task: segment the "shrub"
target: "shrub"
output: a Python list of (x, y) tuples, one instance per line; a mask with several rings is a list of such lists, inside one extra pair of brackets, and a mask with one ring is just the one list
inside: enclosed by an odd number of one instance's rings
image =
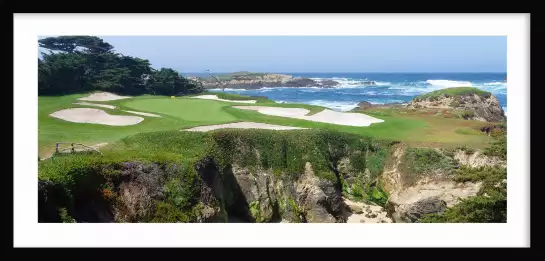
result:
[(383, 207), (385, 207), (388, 200), (388, 196), (386, 192), (384, 191), (380, 185), (376, 185), (378, 186), (371, 187), (367, 190), (366, 197), (367, 200), (375, 203)]
[(495, 156), (499, 157), (504, 160), (508, 159), (507, 158), (507, 140), (506, 136), (502, 136), (504, 137), (497, 138), (489, 147), (485, 148), (484, 153), (486, 155), (491, 156)]
[(474, 168), (462, 166), (455, 173), (454, 180), (458, 182), (483, 182), (482, 188), (476, 196), (465, 199), (453, 207), (448, 209), (443, 213), (424, 216), (419, 222), (426, 223), (503, 223), (507, 222), (507, 173), (506, 169), (498, 166), (492, 167), (488, 166), (484, 167)]
[(59, 214), (62, 223), (76, 223), (75, 219), (72, 218), (68, 213), (68, 212), (66, 208), (60, 208), (59, 210)]
[(470, 111), (466, 110), (461, 113), (461, 117), (464, 119), (469, 120), (475, 117), (475, 115), (473, 111)]
[(409, 186), (415, 184), (416, 181), (423, 176), (436, 174), (437, 173), (442, 173), (448, 175), (452, 174), (452, 171), (456, 163), (453, 159), (434, 149), (426, 148), (407, 148), (402, 160), (400, 167), (404, 175), (403, 174), (404, 183)]
[(164, 202), (160, 202), (156, 207), (156, 211), (153, 218), (151, 220), (152, 223), (185, 223), (189, 222), (189, 218), (178, 209), (174, 206), (170, 204)]

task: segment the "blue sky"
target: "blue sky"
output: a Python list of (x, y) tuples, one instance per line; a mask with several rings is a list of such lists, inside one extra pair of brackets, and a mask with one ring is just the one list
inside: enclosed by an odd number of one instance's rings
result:
[(171, 67), (183, 73), (202, 72), (207, 69), (217, 72), (250, 71), (269, 72), (506, 72), (506, 64), (507, 40), (505, 36), (294, 36), (99, 36), (115, 47), (117, 52), (150, 60), (154, 68)]

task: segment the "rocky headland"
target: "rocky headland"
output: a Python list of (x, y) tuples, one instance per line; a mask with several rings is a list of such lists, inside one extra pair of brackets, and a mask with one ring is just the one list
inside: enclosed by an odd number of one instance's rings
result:
[[(207, 89), (223, 88), (238, 89), (257, 89), (265, 87), (308, 87), (331, 88), (338, 86), (339, 82), (332, 80), (317, 80), (301, 77), (294, 77), (291, 75), (267, 73), (236, 72), (236, 73), (217, 75), (217, 79), (211, 76), (205, 77), (187, 77), (190, 79), (199, 82)], [(371, 81), (361, 83), (364, 85), (375, 85), (375, 82)]]
[(505, 122), (506, 118), (505, 113), (498, 100), (498, 99), (489, 92), (484, 91), (471, 87), (458, 87), (454, 88), (450, 88), (434, 91), (414, 98), (408, 105), (409, 108), (420, 108), (443, 109), (453, 109), (459, 111), (463, 119), (491, 122)]
[(415, 97), (410, 103), (403, 103), (373, 104), (366, 101), (361, 101), (353, 111), (363, 111), (372, 109), (387, 108), (400, 108), (419, 109), (448, 110), (457, 113), (459, 117), (468, 120), (474, 120), (488, 122), (505, 122), (506, 118), (505, 113), (497, 98), (490, 93), (476, 88), (468, 87), (453, 87), (439, 90)]

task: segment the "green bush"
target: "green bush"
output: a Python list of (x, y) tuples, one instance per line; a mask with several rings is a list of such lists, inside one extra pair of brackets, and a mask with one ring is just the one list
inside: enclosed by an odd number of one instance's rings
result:
[(456, 149), (460, 150), (465, 152), (466, 155), (470, 155), (474, 153), (475, 153), (475, 149), (472, 148), (466, 145), (462, 146), (458, 146)]
[(407, 148), (402, 160), (400, 167), (404, 175), (403, 174), (404, 183), (409, 186), (415, 184), (415, 182), (423, 176), (430, 175), (437, 173), (442, 173), (448, 175), (452, 174), (452, 171), (457, 163), (453, 159), (434, 149), (426, 148)]
[(507, 178), (507, 173), (506, 169), (498, 166), (492, 167), (488, 167), (473, 168), (465, 166), (461, 166), (455, 173), (454, 180), (458, 182), (483, 182), (482, 188), (476, 196), (465, 199), (453, 207), (448, 209), (443, 213), (424, 216), (419, 222), (426, 223), (503, 223), (507, 222), (507, 183), (505, 182)]
[(367, 190), (366, 197), (367, 200), (375, 203), (383, 207), (385, 207), (387, 203), (388, 199), (388, 193), (384, 191), (380, 185), (376, 185), (378, 186), (371, 187)]
[(474, 112), (472, 111), (471, 111), (466, 110), (462, 112), (461, 115), (462, 118), (468, 120), (474, 118), (475, 116)]
[(151, 220), (152, 223), (187, 223), (190, 221), (188, 217), (177, 208), (174, 206), (170, 204), (164, 202), (160, 202), (156, 207), (156, 211), (153, 218)]
[(497, 138), (491, 145), (484, 150), (484, 154), (490, 156), (495, 156), (499, 157), (504, 160), (508, 159), (507, 158), (507, 139), (506, 135), (501, 137)]

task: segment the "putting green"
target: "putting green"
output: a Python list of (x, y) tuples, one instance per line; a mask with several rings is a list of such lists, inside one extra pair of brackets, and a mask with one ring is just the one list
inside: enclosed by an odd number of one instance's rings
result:
[(136, 99), (124, 102), (123, 105), (136, 110), (154, 112), (169, 115), (187, 121), (207, 123), (223, 123), (237, 121), (236, 117), (228, 113), (224, 110), (222, 108), (229, 105), (221, 102), (215, 101), (201, 100), (185, 98), (173, 99), (157, 98), (159, 99)]

